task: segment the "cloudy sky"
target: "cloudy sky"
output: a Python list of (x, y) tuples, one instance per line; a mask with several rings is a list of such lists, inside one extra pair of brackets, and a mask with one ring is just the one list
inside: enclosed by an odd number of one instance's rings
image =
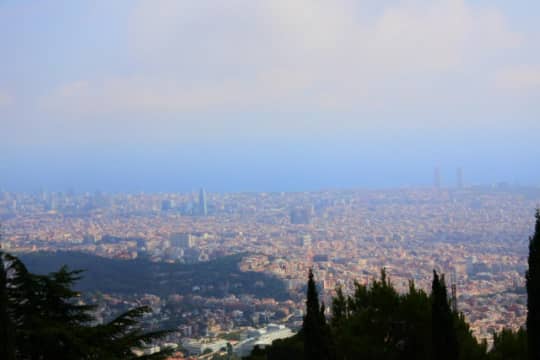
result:
[(540, 2), (533, 0), (387, 0), (220, 0), (60, 1), (0, 0), (0, 187), (16, 190), (31, 190), (36, 188), (123, 191), (183, 191), (202, 186), (218, 191), (315, 189), (325, 187), (379, 187), (430, 184), (434, 166), (441, 166), (444, 182), (452, 186), (456, 167), (462, 167), (469, 183), (515, 182), (540, 185), (540, 24)]

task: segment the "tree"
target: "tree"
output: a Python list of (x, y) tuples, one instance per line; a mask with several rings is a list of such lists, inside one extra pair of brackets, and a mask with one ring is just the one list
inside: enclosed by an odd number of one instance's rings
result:
[(525, 330), (521, 329), (516, 332), (514, 332), (508, 329), (503, 329), (499, 334), (495, 333), (494, 336), (493, 347), (489, 354), (489, 360), (516, 360), (527, 359), (527, 334)]
[(458, 346), (459, 360), (481, 360), (487, 358), (487, 341), (485, 340), (479, 343), (472, 333), (469, 325), (466, 321), (463, 313), (453, 313), (454, 325)]
[[(163, 331), (147, 333), (143, 331), (139, 323), (140, 317), (151, 309), (143, 307), (132, 309), (106, 324), (94, 326), (90, 324), (96, 320), (92, 315), (93, 306), (82, 304), (79, 300), (80, 294), (72, 289), (73, 284), (80, 278), (80, 271), (70, 271), (66, 266), (48, 275), (38, 275), (30, 273), (22, 262), (16, 257), (3, 253), (0, 264), (0, 315), (8, 320), (1, 319), (0, 330), (11, 328), (10, 334), (14, 337), (16, 359), (43, 360), (53, 359), (57, 360), (104, 359), (111, 360), (136, 358), (133, 349), (143, 348), (168, 332)], [(139, 359), (164, 359), (172, 350), (167, 350), (147, 356), (137, 357)], [(6, 353), (11, 355), (9, 341), (5, 344)], [(2, 339), (2, 352), (4, 349), (4, 339), (10, 340), (9, 336)], [(4, 267), (4, 259), (9, 266)], [(14, 359), (6, 356), (1, 358)]]
[[(486, 342), (478, 344), (465, 320), (464, 316), (450, 310), (444, 280), (435, 272), (432, 296), (417, 288), (413, 281), (409, 281), (409, 289), (407, 293), (401, 294), (397, 292), (383, 268), (379, 279), (374, 279), (368, 286), (356, 282), (353, 296), (347, 296), (338, 288), (332, 302), (332, 317), (330, 321), (331, 326), (326, 325), (323, 305), (319, 307), (319, 328), (323, 335), (322, 339), (331, 339), (325, 344), (322, 340), (311, 347), (306, 345), (307, 334), (304, 330), (307, 326), (294, 337), (276, 342), (262, 351), (254, 351), (249, 360), (294, 360), (303, 358), (301, 349), (309, 351), (315, 347), (321, 354), (328, 354), (335, 359), (344, 360), (356, 359), (369, 360), (391, 360), (404, 359), (427, 360), (439, 357), (445, 359), (459, 360), (487, 360)], [(311, 311), (317, 312), (316, 289), (313, 282), (308, 282), (308, 294)], [(304, 359), (321, 359), (322, 357), (311, 354)], [(324, 336), (324, 329), (331, 329), (331, 336)], [(436, 352), (432, 351), (433, 345), (437, 345)], [(306, 313), (304, 325), (309, 318)], [(436, 341), (432, 339), (432, 335), (438, 337)], [(331, 350), (326, 353), (325, 346)], [(433, 322), (433, 316), (437, 321)]]
[(0, 252), (0, 340), (0, 359), (12, 360), (15, 359), (15, 340), (14, 333), (15, 329), (11, 318), (8, 291), (8, 277), (4, 261), (4, 256), (2, 252)]
[(528, 351), (529, 359), (540, 359), (540, 209), (536, 209), (536, 218), (535, 233), (529, 240), (528, 269), (526, 273), (527, 307), (528, 312), (526, 321), (528, 341)]
[(105, 324), (87, 328), (84, 334), (83, 342), (88, 349), (87, 352), (93, 354), (87, 359), (139, 359), (143, 360), (150, 359), (155, 360), (164, 359), (172, 353), (172, 349), (167, 349), (154, 354), (143, 356), (138, 356), (132, 352), (135, 349), (144, 349), (154, 341), (166, 335), (169, 331), (164, 331), (144, 332), (139, 322), (140, 318), (146, 313), (152, 312), (149, 307), (137, 307), (126, 312), (120, 315), (110, 322)]
[(275, 340), (270, 347), (265, 348), (267, 351), (267, 360), (297, 360), (305, 358), (304, 353), (304, 344), (301, 333), (290, 338), (282, 339)]
[(335, 329), (341, 327), (344, 322), (348, 316), (347, 304), (347, 300), (344, 295), (341, 287), (336, 287), (336, 296), (332, 300), (331, 315), (332, 313), (331, 322), (331, 326)]
[[(423, 354), (429, 351), (428, 341), (424, 338), (425, 329), (430, 327), (429, 318), (425, 319), (425, 315), (430, 316), (429, 307), (429, 299), (425, 293), (421, 292), (424, 296), (409, 296), (409, 294), (401, 295), (397, 292), (388, 278), (384, 268), (381, 272), (380, 279), (374, 279), (369, 286), (355, 283), (355, 294), (346, 298), (346, 318), (342, 321), (337, 321), (332, 318), (333, 337), (336, 342), (336, 349), (337, 359), (361, 359), (386, 360), (402, 358), (421, 359), (429, 359)], [(335, 302), (342, 303), (338, 292)]]
[(440, 360), (454, 360), (458, 359), (458, 346), (457, 337), (454, 325), (454, 316), (450, 308), (443, 274), (440, 278), (434, 269), (433, 276), (431, 300), (432, 318), (432, 358)]
[(69, 271), (65, 266), (56, 272), (46, 275), (36, 275), (29, 272), (25, 266), (18, 258), (8, 255), (6, 257), (10, 264), (9, 268), (12, 275), (10, 291), (11, 295), (10, 299), (13, 310), (13, 316), (16, 327), (16, 340), (18, 352), (22, 358), (37, 359), (82, 359), (86, 350), (80, 340), (86, 324), (94, 319), (89, 312), (95, 307), (76, 303), (80, 294), (71, 288), (74, 282), (79, 279), (80, 271)]
[(401, 320), (405, 324), (404, 329), (404, 333), (401, 335), (404, 340), (403, 349), (401, 358), (408, 359), (422, 359), (427, 360), (431, 358), (431, 313), (430, 309), (431, 305), (429, 296), (425, 291), (416, 288), (414, 281), (410, 280), (408, 292), (401, 296), (399, 316)]
[(331, 358), (330, 333), (324, 313), (324, 304), (319, 304), (318, 294), (314, 279), (313, 270), (309, 270), (307, 289), (306, 310), (301, 331), (304, 339), (304, 358), (307, 360), (326, 360)]

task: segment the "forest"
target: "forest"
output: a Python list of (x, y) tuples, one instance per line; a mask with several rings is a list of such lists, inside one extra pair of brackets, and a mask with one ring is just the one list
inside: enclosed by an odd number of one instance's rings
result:
[[(161, 296), (176, 294), (186, 295), (192, 293), (195, 286), (199, 295), (206, 297), (223, 297), (229, 294), (250, 294), (260, 298), (274, 298), (278, 300), (288, 299), (288, 294), (283, 283), (280, 279), (257, 272), (244, 272), (240, 270), (238, 265), (244, 254), (226, 256), (212, 261), (190, 264), (155, 262), (145, 259), (125, 260), (111, 259), (85, 253), (75, 252), (34, 252), (20, 255), (20, 259), (24, 262), (30, 271), (40, 274), (46, 274), (56, 270), (65, 265), (72, 269), (79, 269), (84, 270), (84, 275), (76, 285), (76, 289), (80, 291), (99, 291), (103, 293), (110, 293), (130, 295), (149, 293)], [(265, 286), (255, 286), (256, 283), (263, 284)]]

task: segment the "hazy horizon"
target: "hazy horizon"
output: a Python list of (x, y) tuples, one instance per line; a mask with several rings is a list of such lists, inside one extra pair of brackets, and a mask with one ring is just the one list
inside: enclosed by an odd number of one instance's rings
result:
[(455, 185), (455, 168), (463, 168), (465, 184), (489, 184), (501, 181), (540, 186), (538, 135), (540, 131), (540, 36), (536, 17), (540, 3), (528, 1), (447, 0), (439, 1), (275, 1), (254, 3), (246, 0), (181, 2), (163, 0), (70, 2), (8, 0), (0, 3), (0, 50), (3, 56), (0, 77), (0, 188), (29, 192), (43, 187), (55, 191), (73, 188), (82, 191), (186, 191), (200, 186), (216, 191), (298, 191), (325, 188), (427, 186), (433, 183), (433, 168), (440, 167), (443, 185)]

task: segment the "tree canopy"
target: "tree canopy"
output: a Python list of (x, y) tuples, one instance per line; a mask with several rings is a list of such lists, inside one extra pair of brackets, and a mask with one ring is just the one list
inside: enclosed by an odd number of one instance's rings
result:
[(530, 238), (529, 245), (528, 270), (526, 274), (527, 304), (527, 321), (528, 351), (529, 359), (540, 359), (540, 209), (536, 210), (536, 218), (535, 231), (534, 235)]
[[(247, 359), (254, 360), (301, 359), (360, 359), (364, 360), (439, 359), (440, 354), (445, 351), (443, 359), (488, 359), (486, 343), (478, 343), (462, 315), (451, 311), (446, 294), (446, 287), (438, 274), (434, 273), (434, 292), (428, 294), (415, 286), (414, 282), (410, 281), (408, 291), (402, 294), (398, 293), (392, 284), (384, 268), (379, 279), (374, 279), (368, 284), (355, 283), (354, 293), (346, 296), (341, 288), (337, 288), (332, 303), (329, 323), (320, 319), (316, 322), (317, 316), (324, 315), (318, 301), (313, 272), (309, 272), (306, 306), (306, 312), (302, 329), (294, 337), (276, 342), (264, 350), (258, 349)], [(434, 351), (435, 346), (441, 346), (435, 336), (452, 336), (453, 341), (445, 341), (443, 347)]]
[(258, 349), (247, 359), (256, 360), (293, 359), (335, 359), (390, 360), (405, 359), (492, 360), (507, 360), (540, 359), (540, 209), (536, 209), (535, 233), (529, 239), (528, 269), (526, 273), (527, 305), (527, 326), (516, 331), (505, 329), (493, 335), (493, 346), (488, 353), (486, 341), (480, 342), (473, 336), (463, 314), (455, 311), (450, 307), (444, 275), (434, 271), (431, 295), (416, 288), (414, 282), (410, 280), (408, 292), (401, 294), (397, 293), (383, 268), (379, 279), (375, 279), (369, 284), (355, 283), (354, 292), (347, 297), (339, 286), (336, 290), (336, 294), (332, 301), (329, 326), (324, 318), (324, 308), (319, 308), (318, 295), (315, 285), (313, 271), (309, 271), (306, 310), (302, 330), (294, 337), (276, 342), (264, 350)]
[(142, 315), (151, 309), (144, 307), (134, 308), (120, 315), (109, 323), (96, 325), (93, 314), (94, 306), (81, 303), (79, 293), (73, 290), (73, 285), (81, 276), (81, 271), (73, 271), (65, 266), (54, 272), (47, 275), (37, 275), (28, 271), (26, 267), (17, 257), (0, 252), (0, 331), (2, 336), (1, 359), (49, 360), (100, 359), (114, 360), (119, 359), (163, 359), (170, 353), (167, 349), (159, 353), (137, 358), (133, 350), (143, 349), (167, 333), (163, 331), (144, 332), (139, 322)]

